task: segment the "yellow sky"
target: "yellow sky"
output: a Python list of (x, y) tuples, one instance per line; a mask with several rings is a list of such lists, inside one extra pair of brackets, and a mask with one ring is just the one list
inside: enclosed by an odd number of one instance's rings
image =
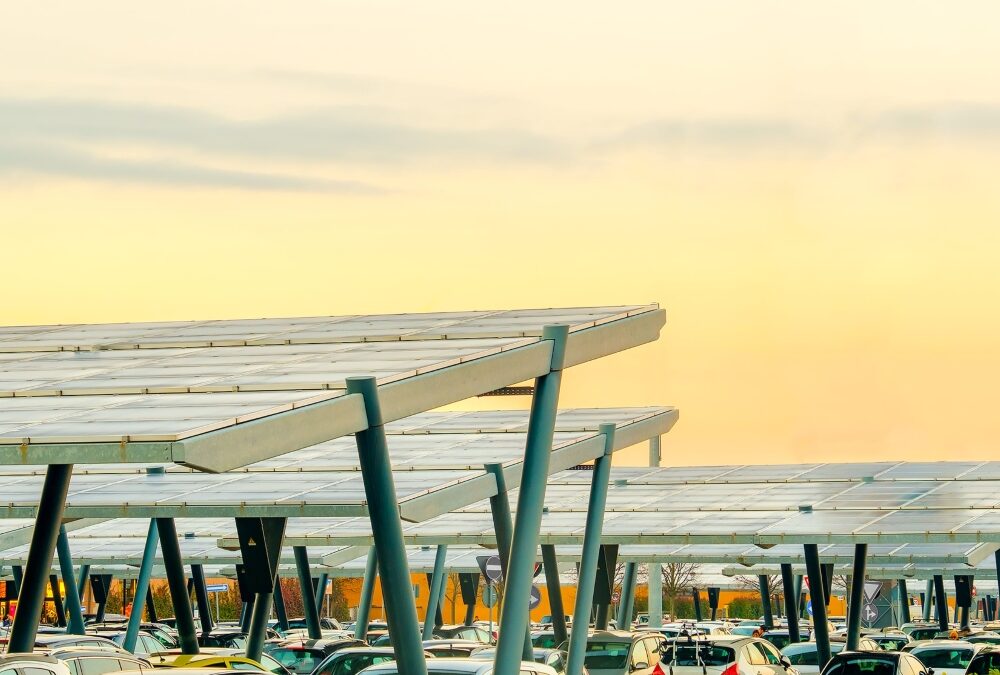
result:
[(1000, 145), (1000, 7), (993, 2), (953, 4), (909, 2), (873, 3), (466, 3), (172, 3), (156, 10), (131, 2), (0, 4), (0, 220), (6, 281), (0, 323), (107, 321), (660, 302), (669, 315), (660, 343), (569, 372), (565, 405), (674, 404), (683, 414), (663, 448), (667, 464), (904, 458), (994, 458), (1000, 423), (991, 399), (1000, 376), (999, 192), (996, 179)]

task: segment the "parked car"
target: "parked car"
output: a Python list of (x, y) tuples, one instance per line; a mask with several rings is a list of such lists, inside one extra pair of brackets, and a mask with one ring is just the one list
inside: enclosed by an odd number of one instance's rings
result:
[(71, 675), (68, 667), (56, 658), (47, 655), (14, 653), (12, 654), (0, 655), (0, 675)]
[[(165, 649), (164, 645), (158, 640), (144, 631), (140, 631), (137, 636), (135, 646), (132, 653), (143, 656), (162, 651)], [(120, 632), (116, 633), (109, 631), (104, 631), (100, 636), (111, 640), (124, 649), (125, 632)]]
[[(432, 659), (427, 662), (428, 675), (492, 675), (494, 663), (489, 661), (455, 658), (447, 659)], [(522, 661), (518, 672), (524, 675), (556, 675), (555, 671), (549, 666), (528, 661)], [(398, 675), (398, 667), (395, 661), (371, 666), (362, 671), (363, 675)]]
[(842, 651), (831, 658), (822, 671), (822, 675), (933, 675), (932, 671), (910, 654), (902, 652), (866, 652)]
[(676, 675), (785, 675), (797, 675), (798, 671), (771, 643), (759, 638), (748, 638), (732, 636), (705, 636), (697, 638), (679, 639), (667, 644), (661, 657), (660, 669), (665, 673), (672, 672)]
[[(799, 642), (801, 643), (789, 644), (780, 652), (801, 675), (814, 675), (821, 671), (816, 643), (812, 642)], [(859, 651), (872, 651), (876, 652), (881, 651), (877, 644), (867, 638), (860, 638), (859, 643)], [(831, 655), (840, 653), (846, 649), (846, 642), (840, 641), (830, 641)]]
[[(568, 656), (566, 652), (558, 649), (553, 649), (533, 648), (533, 658), (536, 663), (541, 663), (550, 666), (558, 673), (562, 675), (566, 670)], [(495, 648), (489, 648), (480, 650), (471, 655), (471, 658), (479, 660), (494, 660), (496, 653)]]
[[(876, 642), (882, 650), (889, 651), (900, 651), (905, 645), (909, 644), (912, 640), (909, 635), (901, 632), (887, 632), (885, 633), (873, 633), (866, 636), (866, 638)], [(1000, 640), (1000, 634), (996, 637)]]
[[(143, 622), (139, 625), (140, 630), (150, 635), (162, 644), (164, 648), (171, 649), (179, 646), (175, 630), (163, 624), (156, 622)], [(104, 637), (110, 637), (108, 633), (114, 634), (123, 633), (127, 630), (127, 624), (106, 622), (101, 624), (92, 624), (87, 626), (87, 632)]]
[(985, 631), (962, 638), (965, 641), (975, 644), (977, 643), (991, 645), (1000, 645), (1000, 634), (992, 631)]
[(301, 675), (308, 675), (322, 662), (330, 655), (342, 649), (356, 647), (363, 647), (367, 645), (362, 641), (351, 638), (330, 640), (289, 640), (270, 650), (269, 655), (294, 674)]
[(963, 675), (975, 655), (987, 647), (984, 645), (955, 640), (946, 639), (944, 640), (932, 640), (904, 646), (904, 650), (915, 657), (928, 668), (933, 669), (934, 675)]
[(56, 634), (49, 633), (36, 635), (35, 644), (36, 649), (41, 648), (50, 650), (71, 647), (83, 649), (106, 651), (118, 653), (129, 653), (111, 640), (102, 637), (90, 635), (74, 635), (61, 632)]
[[(391, 647), (353, 647), (340, 650), (330, 655), (312, 671), (312, 675), (355, 675), (369, 666), (376, 665), (395, 660), (395, 656)], [(431, 654), (425, 652), (425, 657), (430, 658)]]
[(556, 644), (556, 638), (554, 632), (550, 630), (544, 630), (542, 631), (535, 631), (530, 634), (533, 647), (540, 648), (559, 648), (565, 645)]
[(454, 625), (456, 626), (444, 626), (437, 628), (433, 631), (434, 637), (444, 639), (457, 639), (475, 641), (484, 644), (494, 644), (492, 637), (488, 631), (476, 626)]
[[(783, 630), (776, 629), (764, 632), (761, 637), (769, 642), (779, 650), (782, 650), (791, 643), (790, 637), (790, 633), (787, 629)], [(810, 638), (810, 632), (804, 629), (800, 629), (799, 634), (799, 642), (807, 642)]]
[(422, 642), (424, 650), (429, 653), (438, 658), (466, 658), (486, 647), (483, 643), (477, 641), (465, 640), (446, 640), (437, 639), (433, 640), (427, 640)]
[(584, 662), (584, 666), (591, 675), (651, 675), (660, 660), (661, 651), (667, 643), (663, 635), (652, 631), (627, 632), (623, 631), (596, 631), (588, 635)]
[(996, 650), (989, 648), (980, 651), (972, 658), (966, 670), (967, 675), (990, 675), (991, 671), (995, 673), (1000, 670), (1000, 650)]
[(150, 672), (152, 667), (148, 660), (129, 654), (114, 654), (104, 651), (83, 650), (71, 648), (65, 648), (51, 651), (50, 655), (64, 662), (70, 671), (71, 675), (99, 675), (116, 674), (124, 670), (137, 670)]
[(200, 647), (211, 647), (226, 648), (246, 650), (247, 635), (239, 630), (214, 629), (208, 633), (202, 632), (198, 634), (198, 643)]

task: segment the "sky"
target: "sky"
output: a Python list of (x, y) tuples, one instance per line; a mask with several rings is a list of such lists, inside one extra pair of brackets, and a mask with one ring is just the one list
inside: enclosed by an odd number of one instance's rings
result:
[[(0, 21), (0, 227), (6, 281), (0, 324), (94, 322), (622, 304), (659, 302), (668, 316), (659, 342), (569, 371), (561, 396), (564, 406), (676, 405), (682, 418), (662, 444), (665, 465), (909, 459), (994, 459), (1000, 423), (991, 401), (1000, 378), (1000, 189), (1000, 6), (994, 2), (940, 3), (908, 1), (824, 3), (758, 2), (504, 3), (434, 2), (1, 3)], [(639, 448), (616, 461), (641, 464), (647, 455)]]

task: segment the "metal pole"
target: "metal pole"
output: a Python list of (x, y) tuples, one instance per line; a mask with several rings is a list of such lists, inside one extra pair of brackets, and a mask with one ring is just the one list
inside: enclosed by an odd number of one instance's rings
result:
[(15, 594), (19, 594), (22, 586), (23, 578), (23, 567), (20, 565), (12, 565), (12, 574), (15, 587), (14, 590)]
[(150, 622), (155, 623), (159, 622), (155, 606), (154, 598), (152, 592), (151, 587), (147, 587), (146, 597), (145, 601), (147, 614)]
[[(962, 606), (959, 616), (959, 624), (960, 630), (966, 631), (970, 630), (971, 599), (971, 595), (974, 584), (974, 575), (964, 575), (967, 579), (967, 585), (970, 596), (970, 603)], [(956, 594), (956, 601), (957, 599), (957, 592)]]
[(758, 575), (758, 581), (763, 613), (764, 627), (771, 630), (774, 626), (774, 621), (771, 603), (770, 588), (769, 579), (768, 575)]
[(400, 675), (428, 675), (423, 649), (399, 513), (380, 404), (377, 383), (374, 377), (346, 378), (346, 391), (348, 396), (359, 395), (363, 398), (368, 428), (355, 434), (373, 536), (374, 545), (378, 553), (378, 569), (392, 644)]
[(931, 613), (931, 608), (933, 601), (934, 590), (933, 579), (926, 580), (925, 595), (924, 593), (925, 599), (922, 604), (922, 615), (923, 621), (928, 622), (930, 621)]
[(422, 634), (423, 640), (430, 640), (433, 636), (433, 630), (435, 626), (434, 618), (438, 608), (444, 579), (444, 570), (446, 559), (447, 545), (438, 545), (436, 551), (432, 579), (429, 588), (428, 600), (425, 615)]
[(695, 619), (699, 622), (703, 620), (702, 610), (700, 600), (700, 592), (696, 587), (692, 589), (693, 607), (695, 614)]
[(156, 518), (155, 522), (160, 538), (160, 547), (175, 616), (175, 625), (182, 654), (195, 655), (199, 653), (198, 640), (185, 579), (183, 562), (173, 518)]
[(823, 572), (819, 560), (817, 544), (804, 544), (804, 553), (809, 581), (810, 596), (813, 613), (812, 628), (817, 647), (818, 663), (821, 671), (830, 659), (830, 645)]
[(661, 437), (658, 435), (649, 439), (649, 459), (648, 463), (650, 467), (659, 467), (661, 463)]
[(948, 613), (947, 598), (943, 583), (943, 577), (940, 575), (934, 575), (933, 580), (935, 595), (935, 603), (940, 631), (948, 631)]
[(617, 626), (619, 630), (630, 630), (633, 613), (633, 606), (635, 590), (637, 565), (635, 562), (626, 562), (624, 572), (617, 618)]
[(313, 594), (313, 587), (309, 563), (307, 547), (303, 546), (294, 546), (293, 550), (303, 601), (307, 631), (310, 639), (318, 639), (322, 637), (317, 606)]
[(9, 634), (8, 653), (27, 653), (33, 651), (38, 626), (46, 595), (45, 590), (57, 541), (72, 472), (72, 464), (57, 464), (48, 466), (39, 502), (27, 560), (19, 590), (17, 611)]
[(247, 641), (246, 652), (248, 658), (259, 661), (262, 655), (264, 643), (266, 639), (266, 627), (270, 617), (272, 602), (272, 593), (256, 593), (253, 605), (252, 615), (250, 621), (250, 628)]
[(199, 612), (199, 616), (203, 634), (208, 635), (211, 631), (213, 627), (211, 612), (203, 566), (200, 564), (191, 564), (192, 579), (194, 584), (195, 595)]
[[(510, 508), (505, 475), (501, 464), (491, 463), (484, 465), (485, 471), (493, 476), (497, 487), (497, 493), (490, 497), (491, 511), (497, 543), (498, 552), (501, 564), (501, 577), (506, 580), (508, 575), (514, 526)], [(531, 641), (529, 628), (526, 624), (525, 637), (522, 658), (531, 660), (533, 652), (533, 646)]]
[(660, 563), (650, 563), (647, 567), (647, 575), (649, 627), (654, 629), (662, 627), (662, 615), (663, 611), (662, 602), (662, 567)]
[(599, 552), (611, 465), (611, 452), (613, 448), (615, 425), (606, 423), (599, 428), (605, 437), (605, 454), (594, 461), (585, 529), (577, 586), (577, 591), (567, 659), (566, 675), (581, 675), (585, 656), (589, 625), (588, 619), (593, 601)]
[[(155, 520), (150, 520), (144, 550), (141, 560), (132, 612), (129, 619), (123, 643), (124, 648), (130, 652), (134, 651), (142, 621), (143, 609), (150, 595), (150, 582), (158, 544), (158, 532)], [(150, 608), (155, 613), (150, 602)]]
[(846, 649), (852, 651), (857, 650), (860, 638), (862, 609), (863, 605), (867, 550), (867, 544), (855, 544), (851, 591), (848, 609), (848, 618)]
[(90, 564), (85, 564), (80, 566), (79, 575), (77, 582), (78, 596), (82, 602), (85, 595), (87, 581), (89, 580), (90, 570)]
[(254, 602), (245, 601), (241, 602), (241, 608), (239, 621), (242, 633), (249, 635), (254, 603), (256, 599), (256, 593), (254, 596)]
[(57, 619), (57, 626), (65, 628), (67, 625), (65, 612), (59, 587), (59, 578), (55, 575), (49, 575), (49, 585), (52, 596)]
[(504, 628), (500, 633), (496, 650), (494, 673), (498, 675), (517, 675), (524, 652), (524, 636), (529, 626), (529, 603), (551, 453), (568, 331), (568, 325), (551, 325), (543, 327), (542, 340), (552, 344), (550, 372), (536, 379), (529, 419), (521, 482), (519, 489), (508, 574), (506, 578), (500, 623)]
[(280, 576), (276, 574), (273, 595), (273, 603), (277, 621), (278, 630), (282, 633), (288, 632), (289, 628), (285, 606), (282, 591)]
[(355, 637), (360, 640), (366, 640), (368, 631), (370, 611), (373, 597), (377, 572), (377, 553), (373, 545), (369, 550), (359, 603), (355, 631)]
[(556, 552), (554, 545), (542, 543), (541, 547), (546, 584), (554, 635), (554, 640), (557, 645), (563, 644), (568, 638)]
[(326, 573), (322, 573), (319, 578), (319, 581), (316, 593), (316, 598), (317, 610), (320, 615), (322, 615), (323, 605), (326, 595), (326, 589), (329, 582), (329, 575)]
[(907, 623), (911, 622), (909, 599), (907, 587), (905, 579), (899, 579), (897, 582), (897, 588), (899, 604), (900, 623)]
[(73, 563), (65, 526), (61, 525), (57, 542), (57, 550), (61, 573), (65, 590), (65, 604), (68, 615), (68, 633), (80, 635), (84, 634), (85, 630), (80, 598), (74, 576)]
[(798, 620), (798, 601), (796, 593), (791, 564), (785, 563), (781, 565), (782, 586), (783, 590), (785, 611), (789, 634), (789, 642), (793, 644), (799, 642), (800, 638), (800, 632)]

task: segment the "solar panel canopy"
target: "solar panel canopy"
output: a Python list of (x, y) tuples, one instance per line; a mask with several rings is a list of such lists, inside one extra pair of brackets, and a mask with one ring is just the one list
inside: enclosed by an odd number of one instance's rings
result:
[(654, 305), (632, 306), (216, 321), (52, 326), (0, 327), (0, 464), (175, 462), (210, 471), (227, 470), (362, 430), (368, 426), (360, 396), (345, 394), (346, 380), (353, 375), (378, 378), (384, 419), (392, 421), (549, 372), (552, 343), (540, 338), (544, 325), (569, 324), (565, 366), (572, 366), (657, 339), (665, 314)]

